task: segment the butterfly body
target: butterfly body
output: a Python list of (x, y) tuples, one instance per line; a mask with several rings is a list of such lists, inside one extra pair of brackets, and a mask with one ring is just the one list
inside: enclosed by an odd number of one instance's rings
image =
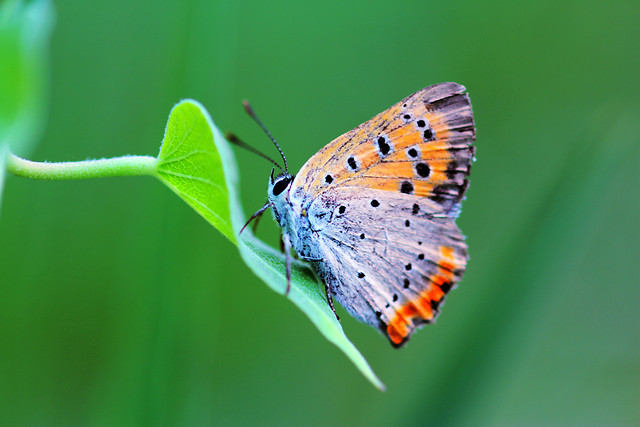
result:
[(327, 288), (329, 303), (332, 295), (356, 318), (379, 329), (395, 347), (402, 346), (420, 324), (432, 322), (438, 314), (444, 297), (463, 275), (468, 257), (464, 237), (455, 223), (468, 182), (467, 178), (474, 155), (475, 131), (470, 103), (464, 87), (455, 83), (444, 83), (428, 87), (410, 96), (324, 147), (306, 163), (295, 177), (287, 173), (270, 179), (268, 193), (274, 217), (282, 229), (285, 249), (293, 248), (301, 259), (309, 261)]
[(308, 261), (317, 261), (322, 260), (322, 254), (316, 242), (322, 229), (329, 223), (328, 210), (322, 207), (315, 206), (313, 210), (302, 208), (293, 204), (290, 197), (290, 189), (294, 177), (288, 174), (283, 174), (275, 179), (270, 180), (268, 191), (270, 204), (274, 218), (281, 228), (285, 239), (293, 248), (301, 259)]

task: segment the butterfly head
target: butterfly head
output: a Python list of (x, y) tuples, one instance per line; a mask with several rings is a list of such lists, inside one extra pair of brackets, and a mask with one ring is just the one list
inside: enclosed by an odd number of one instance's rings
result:
[(273, 174), (274, 170), (273, 169), (269, 180), (268, 191), (268, 196), (271, 207), (276, 220), (281, 226), (286, 219), (286, 210), (290, 203), (289, 200), (289, 192), (295, 177), (286, 172), (283, 172), (274, 178)]
[(273, 174), (275, 170), (272, 170), (271, 175), (269, 180), (268, 193), (269, 198), (272, 202), (278, 199), (288, 198), (288, 193), (294, 178), (290, 173), (283, 172), (274, 178)]

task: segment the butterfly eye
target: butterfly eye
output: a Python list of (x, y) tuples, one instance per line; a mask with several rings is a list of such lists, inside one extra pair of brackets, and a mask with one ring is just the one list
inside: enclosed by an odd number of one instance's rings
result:
[(274, 196), (278, 196), (280, 194), (286, 189), (289, 184), (291, 180), (290, 178), (286, 177), (277, 182), (274, 186), (272, 191)]

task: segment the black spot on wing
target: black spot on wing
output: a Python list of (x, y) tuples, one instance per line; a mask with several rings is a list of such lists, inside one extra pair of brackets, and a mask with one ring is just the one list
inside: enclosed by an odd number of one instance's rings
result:
[(377, 140), (377, 144), (380, 155), (383, 157), (390, 153), (392, 150), (391, 146), (387, 140), (384, 136), (380, 136)]
[(358, 165), (355, 158), (352, 156), (348, 158), (347, 161), (348, 166), (351, 170), (356, 171), (358, 170)]
[(469, 180), (465, 179), (462, 184), (449, 183), (443, 184), (436, 186), (432, 191), (432, 195), (428, 197), (434, 201), (438, 203), (443, 203), (448, 200), (452, 200), (454, 202), (459, 202), (462, 198), (469, 184)]
[(441, 290), (446, 294), (447, 293), (450, 291), (453, 285), (451, 281), (447, 281), (441, 284), (440, 285)]
[(401, 183), (400, 190), (403, 193), (408, 194), (412, 194), (414, 189), (412, 183), (408, 181), (405, 181)]
[(430, 169), (428, 165), (425, 163), (419, 163), (417, 164), (416, 165), (416, 171), (419, 176), (423, 178), (424, 178), (428, 177), (430, 173)]
[(465, 167), (465, 163), (452, 160), (447, 166), (445, 173), (448, 179), (454, 180), (461, 174), (468, 175), (469, 169)]

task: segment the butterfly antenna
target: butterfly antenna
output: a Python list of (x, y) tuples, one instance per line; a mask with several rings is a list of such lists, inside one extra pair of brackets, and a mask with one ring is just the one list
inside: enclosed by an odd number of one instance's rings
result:
[(229, 142), (234, 144), (251, 152), (265, 159), (270, 162), (283, 172), (282, 167), (272, 159), (263, 153), (241, 140), (232, 132), (227, 132), (225, 135), (225, 139)]
[(250, 117), (254, 119), (271, 140), (274, 144), (280, 153), (284, 163), (285, 169), (285, 173), (289, 174), (288, 173), (288, 166), (287, 161), (281, 148), (275, 139), (254, 112), (248, 101), (244, 99), (243, 104), (244, 108)]

